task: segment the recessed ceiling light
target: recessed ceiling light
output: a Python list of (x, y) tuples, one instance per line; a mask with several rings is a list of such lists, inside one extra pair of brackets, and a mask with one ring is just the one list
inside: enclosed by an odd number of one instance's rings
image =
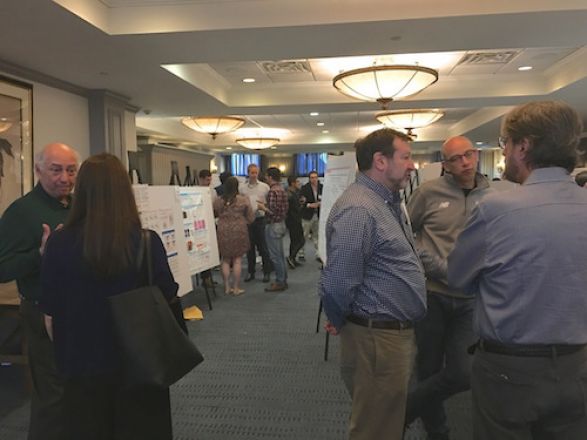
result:
[(226, 150), (232, 150), (232, 147), (226, 147)]
[(329, 132), (329, 130), (322, 130), (323, 135), (324, 134), (328, 134)]
[(517, 69), (520, 71), (528, 71), (533, 69), (533, 67), (531, 66), (522, 66)]
[(257, 80), (254, 78), (244, 78), (242, 81), (242, 82), (247, 83), (253, 83)]
[(319, 122), (315, 125), (322, 127), (320, 126), (323, 126), (326, 124), (324, 122)]
[(484, 143), (485, 142), (478, 141), (477, 140), (476, 145), (483, 145)]
[(312, 112), (311, 111), (310, 116), (318, 116), (319, 114), (319, 112)]

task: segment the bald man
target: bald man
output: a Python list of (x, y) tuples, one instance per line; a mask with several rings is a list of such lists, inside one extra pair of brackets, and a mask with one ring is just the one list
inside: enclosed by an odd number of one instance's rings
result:
[[(470, 375), (471, 361), (466, 349), (475, 342), (472, 324), (474, 300), (463, 293), (447, 287), (446, 273), (427, 273), (427, 300), (428, 308), (426, 317), (416, 325), (416, 339), (418, 347), (417, 365), (418, 383), (409, 393), (407, 407), (406, 420), (408, 424), (420, 416), (430, 439), (448, 439), (449, 435), (443, 403), (446, 398), (470, 388)], [(448, 139), (442, 146), (442, 152), (444, 175), (420, 186), (411, 197), (408, 203), (408, 209), (419, 250), (441, 261), (445, 261), (451, 251), (473, 208), (489, 190), (489, 181), (477, 171), (478, 153), (469, 139), (463, 136), (457, 136)]]
[(43, 320), (43, 315), (37, 306), (40, 295), (40, 267), (41, 259), (48, 236), (53, 230), (65, 221), (71, 202), (71, 195), (78, 169), (79, 155), (70, 147), (61, 143), (53, 143), (46, 146), (35, 158), (35, 173), (39, 181), (32, 191), (11, 204), (0, 219), (0, 283), (16, 280), (21, 298), (21, 312), (28, 349), (28, 359), (33, 385), (28, 440), (57, 440), (66, 437), (63, 430), (64, 424), (61, 416), (63, 393), (62, 382), (56, 370), (52, 344), (46, 332)]

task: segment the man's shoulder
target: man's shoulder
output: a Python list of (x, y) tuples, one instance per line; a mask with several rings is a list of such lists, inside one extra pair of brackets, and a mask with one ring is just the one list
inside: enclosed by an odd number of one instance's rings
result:
[(2, 216), (3, 218), (7, 216), (16, 215), (21, 215), (22, 211), (27, 211), (33, 208), (41, 200), (38, 196), (34, 190), (17, 199), (11, 203)]

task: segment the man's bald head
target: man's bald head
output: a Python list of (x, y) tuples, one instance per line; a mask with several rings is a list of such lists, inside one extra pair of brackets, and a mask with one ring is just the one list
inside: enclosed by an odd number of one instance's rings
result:
[(65, 201), (73, 189), (79, 165), (79, 156), (77, 152), (66, 144), (60, 143), (50, 143), (44, 147), (42, 151), (37, 154), (35, 158), (35, 171), (41, 185), (47, 194), (61, 201)]

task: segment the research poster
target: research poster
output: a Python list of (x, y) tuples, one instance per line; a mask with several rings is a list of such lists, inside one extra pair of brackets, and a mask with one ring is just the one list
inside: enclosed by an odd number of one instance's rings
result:
[(181, 205), (175, 186), (159, 186), (133, 185), (137, 206), (143, 227), (154, 230), (160, 237), (164, 245), (170, 267), (174, 277), (179, 286), (178, 295), (182, 296), (192, 291), (192, 284), (183, 232), (183, 223)]
[(356, 157), (355, 153), (345, 153), (340, 156), (329, 156), (325, 172), (320, 210), (319, 229), (319, 245), (318, 252), (322, 261), (326, 263), (326, 244), (325, 235), (326, 223), (331, 210), (335, 202), (349, 185), (355, 180), (357, 170)]
[(189, 270), (191, 275), (201, 272), (219, 265), (219, 256), (210, 189), (209, 187), (193, 186), (195, 187), (175, 187), (181, 204), (183, 224), (182, 234), (184, 238), (188, 261)]

